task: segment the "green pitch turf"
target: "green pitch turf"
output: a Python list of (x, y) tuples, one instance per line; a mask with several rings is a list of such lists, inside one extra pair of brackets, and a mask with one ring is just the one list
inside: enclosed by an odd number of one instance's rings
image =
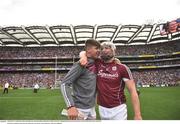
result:
[[(33, 93), (32, 90), (25, 89), (25, 90), (20, 89), (18, 90), (9, 90), (9, 94), (2, 94), (2, 88), (0, 91), (0, 120), (61, 120), (68, 119), (64, 116), (61, 116), (60, 113), (63, 108), (65, 108), (65, 104), (61, 94), (59, 90), (46, 90), (40, 89), (37, 94)], [(167, 88), (142, 88), (140, 89), (141, 93), (140, 96), (141, 108), (143, 119), (148, 120), (180, 120), (180, 87), (171, 87)], [(129, 95), (126, 90), (127, 97), (128, 113), (128, 119), (133, 119), (133, 113)], [(98, 114), (98, 110), (96, 107), (97, 112)], [(99, 114), (97, 118), (99, 119)]]

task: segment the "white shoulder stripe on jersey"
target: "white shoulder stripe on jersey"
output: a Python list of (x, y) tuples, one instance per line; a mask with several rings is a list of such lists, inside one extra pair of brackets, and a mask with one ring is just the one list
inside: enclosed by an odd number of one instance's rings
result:
[(123, 78), (122, 77), (123, 81), (127, 81), (131, 79)]
[(129, 68), (125, 65), (124, 65), (126, 69), (131, 80), (133, 79), (132, 74)]
[(66, 104), (67, 104), (67, 107), (71, 106), (70, 99), (69, 101), (68, 97), (66, 93), (65, 84), (62, 84), (61, 87), (63, 96), (64, 96)]

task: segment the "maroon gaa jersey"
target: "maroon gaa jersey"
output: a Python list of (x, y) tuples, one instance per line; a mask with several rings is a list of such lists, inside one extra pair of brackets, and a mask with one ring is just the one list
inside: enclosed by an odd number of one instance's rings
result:
[(97, 103), (102, 106), (105, 107), (110, 108), (115, 107), (126, 102), (125, 94), (124, 93), (125, 83), (124, 81), (133, 79), (132, 76), (130, 69), (125, 65), (123, 64), (117, 64), (114, 62), (109, 63), (105, 63), (101, 60), (97, 60), (96, 62), (97, 70), (97, 93), (98, 91), (97, 98)]

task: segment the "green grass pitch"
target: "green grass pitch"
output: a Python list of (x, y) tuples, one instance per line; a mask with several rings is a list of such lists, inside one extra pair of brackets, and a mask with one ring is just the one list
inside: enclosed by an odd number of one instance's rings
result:
[[(64, 116), (61, 116), (60, 113), (63, 108), (66, 108), (65, 105), (62, 95), (60, 94), (60, 90), (54, 90), (40, 89), (36, 95), (31, 89), (27, 89), (9, 90), (9, 94), (2, 94), (2, 88), (0, 91), (0, 120), (64, 120), (68, 119)], [(140, 93), (141, 110), (143, 118), (143, 119), (148, 120), (180, 120), (180, 87), (170, 87), (166, 88), (140, 88), (141, 94)], [(129, 95), (126, 90), (127, 97), (128, 113), (128, 119), (131, 120), (133, 119), (133, 112), (130, 100)], [(96, 106), (97, 113), (97, 117), (99, 120), (98, 110)]]

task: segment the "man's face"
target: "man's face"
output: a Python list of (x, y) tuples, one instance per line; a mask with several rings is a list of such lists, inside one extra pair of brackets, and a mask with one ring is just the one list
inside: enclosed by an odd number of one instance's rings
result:
[(90, 56), (95, 59), (97, 59), (99, 56), (100, 52), (100, 48), (99, 48), (96, 46), (91, 46), (87, 48), (87, 51)]
[(109, 60), (114, 57), (114, 53), (115, 54), (113, 50), (108, 46), (102, 46), (101, 53), (101, 58), (106, 61)]

